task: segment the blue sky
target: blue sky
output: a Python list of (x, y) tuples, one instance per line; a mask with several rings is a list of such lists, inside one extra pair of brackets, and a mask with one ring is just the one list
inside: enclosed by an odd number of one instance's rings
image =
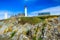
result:
[(4, 15), (3, 16), (4, 12), (7, 12), (9, 16), (10, 14), (10, 16), (18, 13), (18, 12), (22, 12), (23, 14), (24, 10), (24, 6), (27, 5), (28, 11), (28, 15), (33, 15), (31, 14), (36, 15), (32, 13), (34, 12), (38, 11), (36, 12), (41, 11), (46, 9), (53, 8), (51, 9), (55, 8), (58, 10), (56, 7), (58, 7), (58, 5), (60, 9), (60, 1), (60, 0), (0, 0), (0, 14), (2, 18)]

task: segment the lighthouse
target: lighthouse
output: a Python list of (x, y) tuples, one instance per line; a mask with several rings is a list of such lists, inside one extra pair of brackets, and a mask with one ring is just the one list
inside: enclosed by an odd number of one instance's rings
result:
[(25, 16), (27, 16), (27, 6), (24, 7), (25, 12)]
[(7, 16), (7, 12), (5, 12), (5, 19), (9, 18)]

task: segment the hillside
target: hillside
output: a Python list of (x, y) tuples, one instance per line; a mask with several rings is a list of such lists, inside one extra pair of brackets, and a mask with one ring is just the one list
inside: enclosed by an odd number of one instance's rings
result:
[[(53, 38), (55, 39), (59, 39), (58, 36), (59, 35), (60, 35), (59, 33), (60, 31), (59, 27), (60, 29), (60, 17), (55, 15), (51, 16), (44, 16), (30, 17), (12, 17), (7, 19), (1, 20), (0, 21), (0, 40), (45, 40), (43, 39), (47, 40), (52, 39), (53, 40)], [(55, 36), (56, 38), (54, 38)], [(55, 35), (52, 35), (53, 34)]]

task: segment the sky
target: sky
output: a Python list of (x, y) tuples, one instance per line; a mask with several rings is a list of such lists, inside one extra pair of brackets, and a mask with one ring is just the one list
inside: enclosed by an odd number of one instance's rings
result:
[[(38, 13), (38, 12), (47, 12), (48, 11), (48, 12), (51, 12), (51, 14), (58, 13), (58, 14), (60, 13), (60, 10), (59, 9), (60, 9), (60, 0), (0, 0), (0, 19), (3, 19), (4, 18), (4, 14), (6, 12), (8, 13), (8, 18), (9, 16), (14, 15), (19, 13), (24, 13), (24, 6), (26, 5), (28, 10), (28, 14), (29, 16), (36, 16), (37, 14), (35, 14), (35, 12)], [(52, 9), (53, 9), (53, 10)], [(44, 11), (45, 10), (45, 11)], [(52, 11), (51, 11), (52, 10)], [(2, 17), (2, 18), (1, 18)]]

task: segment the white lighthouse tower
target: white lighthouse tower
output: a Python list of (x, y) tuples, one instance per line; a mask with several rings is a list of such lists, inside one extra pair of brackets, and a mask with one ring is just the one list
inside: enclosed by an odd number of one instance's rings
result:
[(5, 19), (9, 18), (7, 16), (7, 12), (5, 12)]
[(25, 16), (27, 16), (27, 7), (25, 5)]

